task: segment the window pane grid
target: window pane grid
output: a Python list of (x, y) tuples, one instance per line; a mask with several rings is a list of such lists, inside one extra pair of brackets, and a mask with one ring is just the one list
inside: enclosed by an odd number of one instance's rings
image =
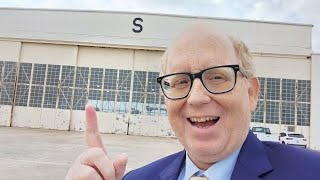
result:
[(3, 81), (6, 83), (10, 83), (8, 82), (15, 83), (16, 81), (16, 62), (6, 61), (4, 63), (4, 68)]
[(86, 89), (75, 89), (74, 92), (73, 107), (74, 110), (84, 110), (86, 102), (86, 99), (87, 93)]
[(147, 91), (148, 92), (154, 92), (159, 93), (160, 87), (156, 80), (159, 75), (159, 72), (148, 72), (148, 81), (147, 86), (148, 84)]
[(42, 104), (43, 90), (44, 87), (42, 86), (31, 86), (31, 90), (29, 103), (29, 107), (41, 107)]
[(290, 102), (282, 102), (281, 111), (281, 124), (294, 125), (295, 123), (295, 107), (294, 103)]
[(88, 82), (89, 68), (87, 67), (77, 67), (76, 75), (75, 86), (76, 87), (83, 88), (87, 88)]
[(19, 70), (18, 83), (29, 84), (30, 84), (31, 75), (32, 65), (31, 63), (21, 63), (19, 67)]
[(32, 84), (39, 85), (44, 85), (45, 77), (46, 69), (46, 65), (44, 64), (34, 64), (33, 75), (32, 80)]
[(131, 81), (131, 71), (129, 70), (120, 70), (119, 73), (119, 79), (118, 90), (123, 90), (130, 91)]
[(282, 100), (285, 101), (293, 101), (294, 103), (295, 99), (295, 80), (291, 79), (282, 79)]
[(115, 110), (115, 98), (116, 92), (114, 91), (109, 90), (105, 90), (103, 93), (103, 98), (102, 111), (105, 112), (114, 112)]
[(100, 111), (101, 103), (102, 105), (101, 96), (101, 90), (89, 90), (88, 102), (94, 106), (96, 110), (96, 111)]
[(74, 68), (76, 67), (72, 66), (64, 66), (62, 67), (61, 80), (61, 86), (66, 87), (73, 87), (74, 81)]
[(72, 91), (72, 89), (67, 87), (62, 87), (59, 91), (59, 97), (58, 108), (61, 109), (70, 109), (71, 105)]
[(153, 93), (152, 94), (148, 93), (147, 95), (146, 102), (146, 113), (149, 115), (158, 115), (159, 113), (159, 102), (158, 104), (159, 100), (159, 94)]
[(90, 81), (90, 85), (89, 87), (93, 89), (101, 89), (102, 87), (103, 70), (102, 68), (101, 68), (91, 68)]
[(128, 112), (129, 105), (129, 101), (130, 93), (125, 91), (118, 91), (117, 94), (117, 109), (116, 111), (120, 113), (124, 113)]
[(142, 114), (144, 111), (144, 93), (138, 92), (133, 92), (132, 96), (131, 113), (132, 114)]
[(46, 81), (46, 85), (58, 86), (59, 82), (60, 70), (60, 65), (55, 65), (49, 64), (48, 67)]
[(280, 79), (270, 78), (266, 78), (267, 83), (266, 94), (265, 92), (266, 96), (266, 99), (271, 100), (279, 100), (280, 98)]
[(266, 101), (266, 123), (279, 124), (279, 102), (270, 101)]
[(304, 103), (297, 103), (297, 125), (306, 126), (310, 126), (310, 104)]
[(58, 88), (56, 87), (49, 87), (51, 86), (47, 87), (46, 86), (45, 93), (43, 107), (46, 108), (56, 108), (56, 104), (58, 96)]
[(16, 94), (16, 98), (15, 105), (18, 106), (27, 106), (28, 102), (28, 95), (29, 89), (29, 85), (22, 84), (18, 84), (17, 87)]
[(302, 102), (310, 102), (311, 86), (311, 81), (309, 80), (298, 80), (297, 93), (297, 101)]
[(117, 80), (117, 75), (118, 71), (115, 69), (105, 69), (104, 85), (104, 89), (108, 89), (115, 90), (117, 89), (117, 84), (116, 86)]
[(0, 104), (3, 105), (12, 105), (13, 101), (14, 91), (14, 83), (2, 83), (0, 99)]
[(256, 111), (253, 113), (252, 118), (252, 122), (254, 122), (263, 123), (264, 117), (264, 104), (263, 100), (258, 100)]
[(161, 102), (160, 100), (160, 115), (163, 116), (167, 116), (167, 112), (165, 104), (165, 102), (164, 97), (165, 99), (164, 95), (161, 95), (160, 98)]
[(264, 99), (265, 85), (265, 78), (261, 77), (257, 78), (259, 79), (260, 86), (259, 93), (259, 97), (258, 98), (260, 99)]

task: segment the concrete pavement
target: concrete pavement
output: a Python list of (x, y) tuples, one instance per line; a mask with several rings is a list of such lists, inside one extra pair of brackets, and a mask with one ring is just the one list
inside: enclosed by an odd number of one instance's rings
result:
[[(41, 180), (46, 179), (53, 180), (64, 179), (67, 171), (78, 155), (86, 149), (83, 133), (84, 132), (47, 130), (41, 129), (15, 128), (11, 127), (0, 127), (0, 180), (20, 180), (24, 179)], [(178, 151), (183, 148), (176, 139), (172, 138), (144, 137), (140, 136), (134, 136), (107, 134), (103, 134), (102, 137), (106, 148), (109, 155), (113, 158), (117, 155), (124, 152), (128, 154), (129, 160), (127, 170), (135, 169), (164, 156)]]

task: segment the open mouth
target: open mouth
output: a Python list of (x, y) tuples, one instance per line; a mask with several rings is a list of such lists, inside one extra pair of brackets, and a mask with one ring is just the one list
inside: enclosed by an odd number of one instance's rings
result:
[(216, 116), (210, 116), (206, 117), (196, 117), (188, 118), (188, 120), (191, 124), (192, 125), (197, 127), (198, 128), (210, 128), (208, 127), (212, 126), (219, 121), (220, 117)]

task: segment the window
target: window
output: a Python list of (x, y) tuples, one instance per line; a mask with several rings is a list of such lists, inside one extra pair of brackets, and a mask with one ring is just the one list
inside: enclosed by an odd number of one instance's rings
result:
[(17, 86), (16, 95), (16, 100), (15, 105), (18, 106), (27, 106), (28, 102), (28, 95), (29, 89), (29, 85), (22, 84), (18, 84)]
[(73, 107), (74, 110), (83, 110), (85, 109), (86, 99), (87, 92), (86, 89), (75, 89), (74, 92)]
[(290, 102), (282, 102), (282, 104), (281, 109), (282, 107), (281, 114), (281, 124), (292, 125), (296, 124), (295, 123), (295, 107), (294, 103)]
[(33, 75), (32, 80), (32, 84), (37, 85), (44, 85), (45, 77), (46, 69), (46, 65), (44, 64), (34, 64)]
[(144, 103), (145, 99), (146, 83), (146, 74), (148, 74), (144, 71), (136, 71), (134, 72), (133, 91), (132, 97), (131, 112), (133, 114), (140, 114), (144, 113)]
[(18, 106), (27, 106), (28, 104), (29, 87), (30, 83), (31, 76), (32, 64), (30, 63), (21, 63), (19, 66), (18, 85), (17, 84), (16, 97), (16, 101), (15, 105)]
[(75, 67), (73, 66), (62, 66), (61, 81), (61, 86), (66, 87), (73, 87), (74, 81), (74, 71)]
[(311, 81), (307, 80), (298, 80), (297, 93), (297, 101), (302, 102), (308, 102), (308, 103), (310, 102), (311, 86)]
[(90, 89), (89, 91), (88, 102), (94, 106), (96, 110), (96, 111), (100, 111), (101, 105), (102, 105), (101, 96), (101, 90), (96, 90)]
[(120, 113), (124, 113), (128, 112), (129, 104), (130, 91), (131, 81), (131, 71), (129, 70), (119, 70), (119, 78), (117, 88), (118, 86), (117, 93), (117, 97), (116, 101), (117, 101), (116, 105), (117, 109), (116, 112)]
[(129, 92), (121, 91), (117, 93), (117, 112), (120, 113), (126, 113), (128, 112), (129, 104), (129, 97), (130, 93)]
[(56, 87), (49, 87), (51, 86), (47, 87), (46, 86), (45, 93), (43, 107), (46, 108), (56, 108), (56, 104), (58, 96), (58, 88)]
[(87, 88), (88, 81), (89, 69), (88, 67), (77, 67), (76, 74), (75, 87), (82, 88)]
[(19, 67), (19, 72), (18, 83), (26, 84), (30, 84), (31, 73), (32, 65), (31, 63), (21, 63)]
[(266, 102), (266, 123), (278, 124), (279, 122), (279, 102), (267, 101)]
[(252, 119), (251, 117), (252, 122), (256, 122), (263, 123), (264, 117), (264, 104), (263, 100), (258, 100), (256, 111), (252, 114)]
[(165, 99), (164, 95), (161, 95), (160, 98), (161, 102), (160, 100), (160, 115), (163, 116), (167, 116), (167, 112), (165, 104), (165, 102), (164, 97)]
[(267, 85), (266, 90), (266, 99), (269, 100), (279, 100), (280, 98), (280, 79), (272, 78), (266, 78), (267, 83), (265, 84)]
[(257, 78), (259, 79), (260, 86), (259, 93), (259, 97), (258, 98), (262, 100), (264, 99), (265, 85), (265, 78), (261, 77)]
[(117, 77), (118, 71), (115, 69), (105, 69), (104, 85), (104, 89), (115, 90), (117, 89)]
[(6, 61), (4, 63), (4, 67), (3, 82), (8, 83), (15, 83), (16, 81), (16, 62)]
[(0, 82), (1, 86), (0, 93), (0, 104), (5, 105), (12, 105), (13, 102), (14, 90), (16, 75), (16, 64), (15, 62), (5, 61), (0, 61)]
[(43, 90), (44, 87), (42, 86), (32, 86), (31, 89), (31, 91), (29, 103), (29, 107), (41, 107), (42, 104)]
[(58, 86), (59, 82), (60, 70), (60, 65), (53, 65), (49, 64), (48, 67), (46, 81), (46, 85), (57, 86)]
[(70, 109), (71, 107), (72, 90), (71, 88), (66, 87), (62, 87), (59, 91), (59, 97), (58, 108), (61, 109)]
[(5, 105), (12, 105), (13, 101), (14, 91), (14, 83), (3, 83), (1, 88), (0, 103), (0, 104)]
[(114, 112), (115, 110), (115, 95), (116, 95), (115, 91), (107, 90), (106, 89), (103, 93), (103, 98), (102, 111), (105, 112)]
[(92, 89), (101, 89), (102, 87), (103, 70), (102, 68), (101, 68), (91, 68), (90, 82), (90, 86), (88, 86)]
[(304, 103), (297, 103), (297, 125), (306, 126), (310, 126), (310, 104)]
[(295, 99), (295, 80), (291, 79), (282, 79), (282, 100), (285, 101), (293, 101), (294, 103)]

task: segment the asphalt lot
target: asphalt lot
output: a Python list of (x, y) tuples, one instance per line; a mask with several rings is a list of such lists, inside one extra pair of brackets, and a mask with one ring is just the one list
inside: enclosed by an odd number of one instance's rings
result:
[[(86, 149), (86, 147), (83, 136), (83, 132), (36, 129), (5, 127), (0, 127), (0, 180), (20, 180), (25, 179), (39, 180), (48, 179), (53, 180), (64, 179), (67, 171), (73, 162), (80, 153)], [(109, 134), (103, 134), (102, 137), (108, 153), (112, 158), (119, 154), (124, 152), (128, 154), (129, 159), (127, 171), (137, 168), (162, 157), (178, 151), (183, 148), (176, 139), (172, 138), (144, 137), (140, 136), (133, 136)]]

